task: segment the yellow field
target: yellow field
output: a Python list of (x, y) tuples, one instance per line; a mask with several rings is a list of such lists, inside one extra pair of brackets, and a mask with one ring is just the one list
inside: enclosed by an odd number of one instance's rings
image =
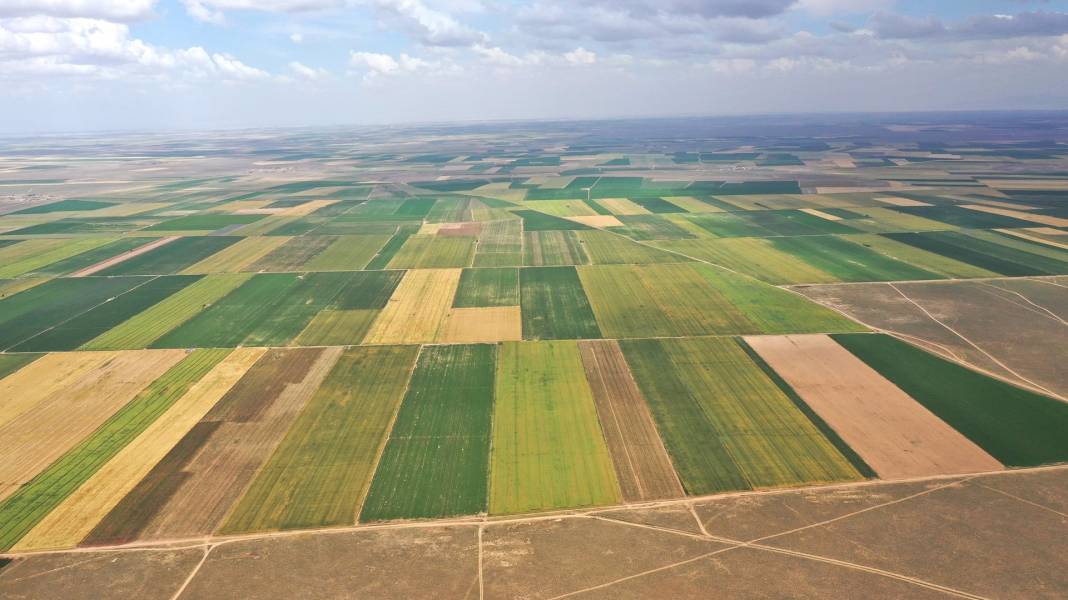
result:
[(833, 221), (837, 221), (841, 220), (841, 217), (821, 211), (817, 209), (809, 208), (800, 208), (801, 212), (805, 212), (806, 213), (826, 220)]
[(278, 214), (281, 216), (290, 217), (295, 217), (305, 216), (322, 208), (337, 203), (339, 200), (313, 200), (302, 204), (288, 208)]
[(632, 215), (651, 214), (647, 209), (625, 198), (609, 198), (607, 199), (598, 199), (597, 203), (610, 211), (615, 215)]
[(46, 517), (13, 547), (11, 551), (21, 551), (76, 546), (93, 528), (171, 449), (212, 407), (267, 350), (262, 348), (238, 348), (195, 384), (165, 413), (115, 456)]
[(398, 344), (436, 341), (443, 330), (443, 323), (450, 309), (461, 275), (462, 269), (427, 269), (408, 271), (373, 325), (365, 340), (369, 344)]
[(258, 237), (247, 237), (236, 243), (186, 268), (181, 274), (199, 274), (239, 272), (293, 238), (286, 236), (260, 236)]
[(717, 207), (693, 197), (679, 196), (664, 197), (665, 200), (690, 212), (700, 213), (715, 212), (723, 212), (724, 209)]
[(0, 427), (4, 426), (32, 408), (53, 394), (70, 387), (118, 355), (116, 352), (66, 352), (46, 355), (19, 370), (0, 381), (0, 398), (4, 399), (0, 404)]
[(597, 228), (610, 227), (620, 227), (624, 224), (614, 215), (597, 215), (593, 216), (574, 216), (566, 217), (570, 220), (586, 225)]
[(517, 341), (522, 339), (521, 310), (519, 306), (467, 308), (454, 308), (447, 317), (444, 326), (444, 331), (437, 341), (448, 343), (470, 343), (508, 341)]
[(6, 458), (0, 462), (0, 500), (14, 492), (97, 428), (145, 387), (184, 357), (183, 350), (152, 350), (134, 352), (106, 353), (109, 357), (101, 364), (71, 385), (57, 390), (0, 427), (0, 455)]

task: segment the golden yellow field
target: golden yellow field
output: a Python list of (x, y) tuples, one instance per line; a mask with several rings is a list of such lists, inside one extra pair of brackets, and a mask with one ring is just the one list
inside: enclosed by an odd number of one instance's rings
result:
[(373, 324), (365, 340), (369, 344), (398, 344), (435, 341), (439, 339), (462, 273), (462, 269), (426, 269), (408, 271)]

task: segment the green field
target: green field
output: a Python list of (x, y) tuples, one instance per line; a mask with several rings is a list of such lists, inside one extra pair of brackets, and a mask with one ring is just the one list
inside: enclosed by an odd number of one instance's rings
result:
[(490, 345), (426, 346), (421, 354), (372, 483), (360, 517), (360, 521), (440, 517), (480, 513), (486, 511), (490, 433), (493, 409), (496, 346)]
[(230, 514), (221, 531), (232, 533), (353, 524), (362, 505), (382, 448), (400, 404), (418, 351), (417, 347), (381, 346), (352, 348), (345, 351)]
[(165, 221), (147, 228), (152, 231), (213, 231), (227, 227), (252, 223), (263, 218), (265, 215), (241, 215), (219, 214), (201, 214), (197, 215), (190, 215)]
[(637, 340), (620, 342), (626, 357), (649, 403), (670, 454), (688, 492), (694, 494), (819, 482), (860, 479), (861, 475), (780, 388), (748, 356), (736, 341), (727, 337), (683, 340)]
[(453, 303), (453, 307), (460, 308), (506, 306), (516, 306), (520, 304), (519, 285), (519, 269), (513, 268), (481, 268), (479, 269), (465, 269), (461, 275), (459, 285)]
[(589, 261), (582, 243), (574, 231), (533, 231), (524, 234), (524, 266), (562, 266), (587, 264)]
[(336, 242), (336, 238), (328, 236), (305, 236), (295, 237), (248, 266), (245, 270), (253, 272), (280, 272), (305, 270), (303, 266)]
[(1019, 388), (957, 365), (886, 335), (835, 335), (834, 339), (930, 410), (1007, 466), (1031, 466), (1068, 461), (1068, 404)]
[(445, 268), (470, 266), (475, 249), (475, 238), (460, 236), (446, 236), (412, 235), (404, 244), (388, 264), (388, 268), (393, 269), (428, 268)]
[(775, 249), (792, 255), (842, 281), (875, 281), (943, 279), (942, 275), (910, 264), (838, 237), (802, 236), (804, 237), (780, 237), (770, 239)]
[(1049, 256), (1041, 246), (1028, 249), (1011, 246), (1007, 243), (998, 243), (963, 232), (944, 232), (902, 233), (883, 234), (888, 238), (914, 247), (1006, 276), (1016, 276), (1068, 274), (1068, 252), (1064, 260)]
[(619, 501), (620, 493), (611, 459), (600, 429), (592, 396), (586, 381), (577, 345), (573, 342), (511, 342), (500, 345), (497, 370), (491, 463), (489, 512), (493, 514), (506, 514), (558, 508), (611, 504)]
[(520, 269), (520, 293), (524, 339), (588, 339), (601, 337), (601, 332), (575, 267), (533, 267)]
[(97, 272), (98, 276), (165, 274), (173, 274), (241, 240), (240, 237), (220, 236), (218, 237), (183, 237), (154, 249)]

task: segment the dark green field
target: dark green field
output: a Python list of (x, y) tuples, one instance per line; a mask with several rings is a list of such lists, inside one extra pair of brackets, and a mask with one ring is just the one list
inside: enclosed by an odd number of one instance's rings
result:
[(533, 267), (520, 270), (520, 290), (524, 339), (578, 339), (599, 338), (601, 334), (581, 282), (574, 267)]
[(453, 302), (453, 308), (463, 308), (503, 306), (515, 306), (520, 304), (519, 291), (519, 269), (511, 268), (483, 268), (481, 269), (465, 269), (462, 274), (457, 292)]
[(486, 511), (490, 432), (492, 417), (496, 345), (453, 345), (426, 347), (421, 354), (363, 507), (360, 520), (369, 521), (405, 518), (427, 518), (480, 513)]

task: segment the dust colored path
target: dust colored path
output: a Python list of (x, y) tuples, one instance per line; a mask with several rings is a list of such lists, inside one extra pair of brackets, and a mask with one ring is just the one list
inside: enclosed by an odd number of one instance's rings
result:
[(164, 237), (124, 253), (118, 255), (76, 272), (70, 275), (72, 277), (83, 277), (91, 275), (110, 267), (155, 249), (179, 239), (178, 237)]
[(185, 435), (267, 350), (260, 348), (238, 348), (186, 392), (173, 406), (64, 501), (13, 547), (14, 551), (75, 546), (92, 530)]
[(628, 501), (640, 501), (653, 499), (683, 497), (684, 491), (657, 430), (646, 402), (634, 379), (617, 342), (613, 340), (580, 342), (579, 347), (585, 372), (594, 398), (602, 429), (612, 457), (624, 499)]
[(826, 335), (793, 335), (789, 336), (746, 337), (746, 342), (795, 389), (798, 394), (883, 478), (904, 478), (943, 474), (989, 471), (1001, 468), (1000, 463)]

